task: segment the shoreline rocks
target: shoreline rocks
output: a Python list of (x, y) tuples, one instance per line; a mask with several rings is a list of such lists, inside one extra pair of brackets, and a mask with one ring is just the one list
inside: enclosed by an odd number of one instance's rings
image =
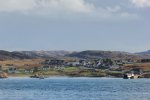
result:
[(8, 78), (8, 77), (7, 73), (3, 72), (0, 72), (0, 78)]

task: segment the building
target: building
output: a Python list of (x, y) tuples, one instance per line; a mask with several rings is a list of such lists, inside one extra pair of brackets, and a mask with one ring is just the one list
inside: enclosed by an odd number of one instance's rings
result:
[(8, 69), (8, 73), (13, 74), (17, 72), (17, 69), (13, 66), (12, 66)]
[(47, 65), (46, 65), (42, 67), (42, 70), (46, 71), (50, 69), (51, 68)]
[(27, 73), (33, 73), (33, 68), (25, 68), (24, 72)]

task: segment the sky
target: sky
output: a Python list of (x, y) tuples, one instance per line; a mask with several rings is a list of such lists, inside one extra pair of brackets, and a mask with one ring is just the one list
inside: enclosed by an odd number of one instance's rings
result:
[(0, 50), (16, 51), (25, 50), (64, 50), (71, 51), (94, 50), (106, 50), (117, 51), (136, 52), (145, 51), (150, 49), (150, 38), (149, 40), (150, 34), (150, 0), (0, 0)]

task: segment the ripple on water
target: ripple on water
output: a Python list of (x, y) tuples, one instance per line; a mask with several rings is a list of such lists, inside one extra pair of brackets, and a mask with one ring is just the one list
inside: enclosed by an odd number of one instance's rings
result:
[(45, 100), (43, 99), (52, 100), (149, 100), (150, 98), (150, 80), (148, 79), (127, 80), (110, 78), (78, 78), (58, 77), (51, 77), (53, 78), (48, 78), (43, 80), (27, 78), (10, 78), (2, 80), (0, 80), (0, 100)]

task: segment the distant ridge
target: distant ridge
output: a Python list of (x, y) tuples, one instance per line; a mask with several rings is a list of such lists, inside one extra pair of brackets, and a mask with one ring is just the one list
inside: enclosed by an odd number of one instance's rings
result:
[(88, 51), (75, 52), (65, 56), (74, 57), (86, 59), (90, 58), (88, 59), (99, 58), (104, 58), (119, 59), (140, 59), (140, 57), (136, 54), (132, 54), (127, 52), (113, 51), (105, 51), (91, 50), (86, 50)]
[(58, 51), (46, 51), (43, 50), (39, 51), (16, 51), (14, 52), (18, 52), (26, 55), (32, 58), (43, 58), (56, 57), (61, 57), (67, 55), (65, 54), (69, 54), (72, 52), (62, 50)]
[(12, 52), (1, 50), (0, 51), (0, 60), (11, 59), (30, 59), (30, 57), (24, 54), (17, 52)]
[(141, 58), (150, 59), (150, 50), (147, 50), (147, 51), (135, 53), (136, 54), (138, 54)]
[(137, 59), (150, 58), (150, 50), (145, 52), (136, 53), (132, 53), (116, 51), (108, 51), (94, 50), (90, 50), (77, 52), (63, 51), (65, 50), (55, 51), (43, 51), (45, 50), (39, 51), (15, 51), (11, 52), (3, 50), (0, 50), (0, 60), (15, 59), (25, 59), (42, 58), (67, 58), (67, 57), (83, 59), (92, 59), (103, 58), (120, 59)]
[(135, 53), (138, 54), (150, 54), (150, 50), (142, 52)]
[(13, 59), (26, 59), (41, 58), (48, 58), (53, 57), (57, 58), (58, 57), (62, 57), (66, 55), (67, 54), (72, 53), (70, 52), (61, 50), (59, 51), (15, 51), (11, 52), (3, 50), (0, 50), (0, 60)]

